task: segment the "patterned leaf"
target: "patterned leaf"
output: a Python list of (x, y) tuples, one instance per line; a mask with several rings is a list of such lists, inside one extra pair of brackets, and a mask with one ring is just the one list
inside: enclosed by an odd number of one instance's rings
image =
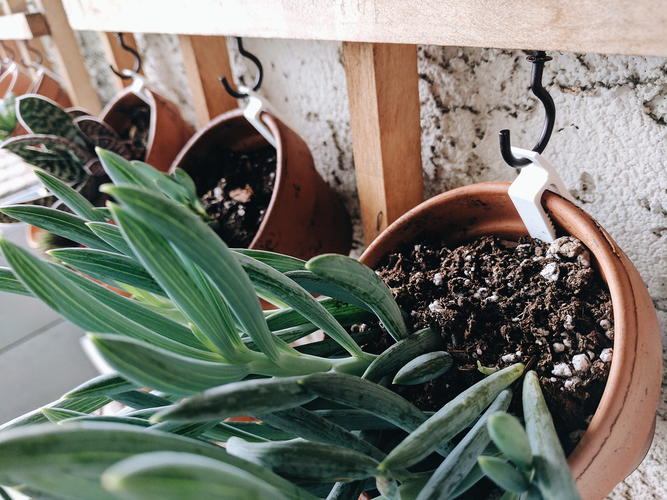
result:
[(19, 120), (29, 133), (34, 134), (47, 134), (56, 135), (62, 137), (84, 149), (87, 148), (86, 142), (75, 126), (71, 117), (64, 109), (54, 102), (42, 96), (31, 94), (17, 98), (17, 112)]
[(131, 152), (125, 143), (112, 128), (103, 121), (98, 118), (91, 116), (83, 116), (78, 118), (74, 119), (74, 124), (83, 136), (90, 140), (91, 144), (114, 152), (128, 159), (130, 158)]

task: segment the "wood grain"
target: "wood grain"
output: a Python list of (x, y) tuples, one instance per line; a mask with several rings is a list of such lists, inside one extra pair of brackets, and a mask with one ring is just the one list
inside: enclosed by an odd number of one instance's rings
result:
[(56, 62), (65, 87), (75, 106), (80, 106), (85, 108), (96, 115), (102, 110), (99, 98), (93, 88), (89, 75), (79, 48), (77, 40), (70, 26), (62, 4), (60, 0), (35, 0), (36, 5), (39, 11), (43, 13), (47, 19), (50, 28), (52, 41), (54, 45)]
[[(2, 7), (5, 14), (17, 14), (29, 12), (28, 4), (26, 0), (0, 0), (0, 4)], [(39, 36), (35, 36), (30, 42), (30, 46), (42, 55), (41, 65), (47, 69), (51, 70), (51, 64), (47, 57), (47, 53)], [(35, 62), (39, 59), (36, 54), (28, 50), (25, 44), (19, 44), (19, 50), (23, 59), (30, 62)], [(30, 28), (34, 35), (34, 33), (37, 28)], [(46, 28), (48, 32), (48, 24)]]
[(183, 55), (184, 63), (193, 97), (194, 105), (200, 127), (206, 124), (215, 117), (225, 112), (238, 108), (238, 101), (227, 93), (219, 80), (219, 76), (226, 76), (231, 82), (232, 74), (225, 37), (179, 35), (179, 39)]
[(30, 40), (37, 36), (49, 35), (49, 29), (44, 16), (40, 13), (17, 13), (0, 16), (0, 40)]
[(417, 48), (413, 45), (387, 44), (374, 44), (347, 42), (343, 44), (354, 149), (354, 157), (365, 242), (369, 245), (384, 228), (410, 209), (423, 201), (423, 192), (417, 62)]
[(274, 0), (194, 0), (189, 2), (171, 0), (64, 0), (71, 24), (76, 29), (107, 31), (152, 32), (209, 35), (230, 35), (250, 37), (312, 39), (386, 43), (425, 44), (617, 54), (667, 56), (667, 2), (659, 0), (519, 0), (508, 2), (497, 2), (486, 0), (363, 0), (285, 0), (278, 2)]

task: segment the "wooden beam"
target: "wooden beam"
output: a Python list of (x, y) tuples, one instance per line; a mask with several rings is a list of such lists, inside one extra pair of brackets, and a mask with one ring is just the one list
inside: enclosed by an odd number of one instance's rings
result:
[(598, 53), (667, 56), (667, 3), (662, 0), (529, 0), (515, 1), (463, 0), (312, 0), (305, 2), (298, 0), (224, 0), (158, 0), (64, 0), (72, 26), (76, 29), (86, 30), (213, 35), (230, 35), (250, 37), (335, 40), (364, 42), (423, 44)]
[(420, 132), (420, 107), (418, 91), (417, 51), (416, 45), (376, 44), (346, 42), (343, 44), (354, 149), (354, 157), (365, 242), (367, 246), (386, 227), (407, 211), (423, 201), (423, 189)]
[[(101, 32), (99, 35), (105, 58), (117, 71), (122, 72), (123, 69), (134, 69), (134, 56), (129, 52), (123, 49), (118, 42), (117, 38), (114, 33)], [(113, 83), (117, 93), (132, 83), (132, 79), (123, 79), (113, 74)], [(123, 40), (126, 45), (136, 50), (136, 42), (132, 33), (123, 33)], [(141, 68), (139, 74), (144, 74)]]
[[(5, 14), (28, 13), (29, 9), (28, 4), (26, 0), (0, 0), (2, 6)], [(39, 53), (42, 57), (41, 65), (47, 69), (51, 70), (51, 64), (47, 57), (47, 53), (42, 42), (41, 37), (37, 36), (30, 40), (30, 46)], [(19, 44), (19, 50), (23, 59), (30, 62), (35, 62), (39, 59), (36, 54), (28, 50), (25, 44)]]
[(49, 35), (49, 27), (42, 13), (19, 13), (0, 16), (0, 40), (30, 40), (37, 36)]
[(227, 111), (238, 108), (238, 101), (227, 93), (219, 80), (219, 76), (225, 76), (231, 81), (232, 73), (225, 38), (221, 37), (178, 35), (183, 55), (184, 63), (193, 96), (194, 105), (200, 127), (203, 126), (215, 117)]
[(95, 115), (99, 114), (101, 110), (101, 104), (99, 98), (94, 90), (75, 36), (69, 24), (61, 0), (36, 0), (37, 7), (46, 17), (50, 28), (52, 41), (54, 45), (57, 64), (61, 71), (61, 76), (67, 91), (75, 106), (80, 106), (85, 108)]

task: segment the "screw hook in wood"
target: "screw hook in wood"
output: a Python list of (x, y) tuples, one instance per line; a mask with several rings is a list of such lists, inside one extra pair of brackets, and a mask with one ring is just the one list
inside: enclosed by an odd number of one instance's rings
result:
[[(254, 91), (258, 90), (261, 85), (263, 77), (263, 68), (261, 63), (257, 57), (253, 54), (244, 49), (241, 37), (236, 37), (238, 49), (241, 54), (248, 59), (249, 59), (257, 66), (257, 73), (254, 85), (252, 89)], [(239, 99), (248, 97), (248, 94), (240, 93), (231, 87), (226, 77), (223, 76), (219, 78), (226, 91), (233, 97)]]
[[(41, 65), (43, 61), (43, 57), (40, 51), (33, 47), (28, 43), (28, 40), (24, 40), (23, 42), (26, 48), (29, 52), (31, 52), (36, 55), (37, 59), (33, 62), (33, 66), (34, 65), (40, 66)], [(21, 57), (20, 61), (23, 65), (28, 66), (29, 64), (22, 58)]]
[(133, 48), (125, 44), (123, 37), (123, 33), (116, 33), (115, 35), (121, 47), (125, 50), (131, 53), (134, 57), (134, 67), (130, 74), (124, 69), (122, 74), (114, 68), (113, 65), (110, 65), (111, 70), (118, 76), (123, 79), (129, 79), (133, 78), (131, 73), (136, 74), (140, 72), (142, 64), (141, 58), (138, 52)]

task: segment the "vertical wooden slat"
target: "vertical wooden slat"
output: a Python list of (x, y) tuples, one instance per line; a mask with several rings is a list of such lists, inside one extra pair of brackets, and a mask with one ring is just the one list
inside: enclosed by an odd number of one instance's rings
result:
[[(134, 69), (134, 56), (129, 52), (123, 49), (120, 45), (114, 33), (102, 32), (99, 35), (105, 58), (116, 70), (122, 73), (122, 69)], [(113, 74), (113, 84), (117, 92), (119, 92), (132, 83), (132, 79), (123, 79)], [(136, 50), (136, 43), (133, 34), (129, 33), (123, 33), (123, 40), (126, 45)], [(143, 75), (143, 68), (138, 73)]]
[(417, 49), (415, 45), (344, 42), (343, 44), (354, 149), (354, 157), (365, 242), (367, 246), (386, 227), (404, 213), (423, 201), (423, 194), (417, 61)]
[(54, 50), (58, 66), (62, 71), (61, 76), (64, 84), (74, 104), (85, 108), (95, 115), (101, 111), (101, 105), (98, 97), (92, 86), (88, 73), (75, 36), (68, 22), (61, 0), (35, 0), (37, 7), (47, 17), (55, 50)]
[(230, 81), (232, 74), (226, 44), (225, 37), (178, 35), (183, 55), (185, 68), (193, 95), (194, 105), (200, 127), (203, 126), (213, 118), (225, 112), (238, 107), (238, 101), (227, 93), (219, 80), (219, 76), (226, 76)]

